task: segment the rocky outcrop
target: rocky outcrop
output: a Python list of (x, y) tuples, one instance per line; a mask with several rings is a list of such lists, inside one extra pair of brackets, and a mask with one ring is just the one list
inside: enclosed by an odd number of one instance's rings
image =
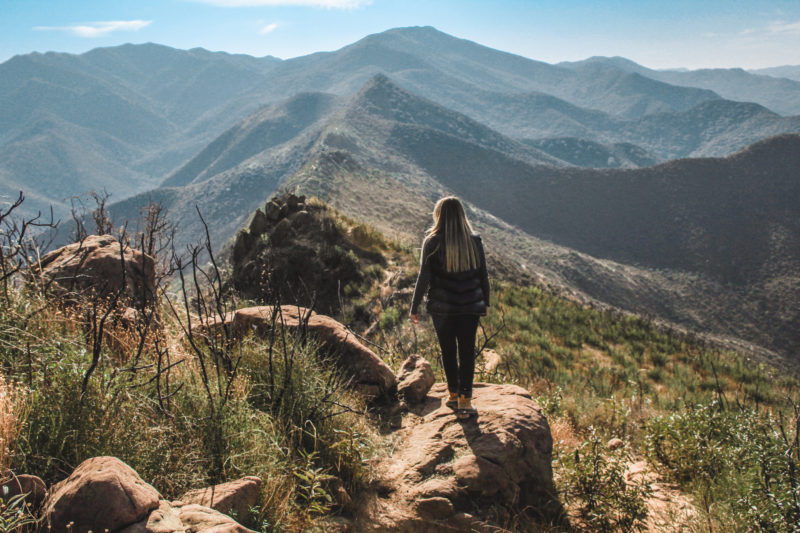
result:
[(68, 478), (53, 486), (44, 505), (43, 516), (45, 526), (49, 526), (52, 531), (67, 531), (67, 525), (72, 523), (72, 533), (85, 533), (89, 531), (117, 531), (125, 527), (145, 519), (159, 504), (159, 494), (153, 487), (143, 481), (133, 469), (115, 457), (95, 457), (82, 462)]
[(477, 418), (458, 421), (453, 411), (444, 405), (447, 396), (446, 385), (440, 382), (433, 387), (420, 407), (407, 415), (394, 453), (378, 466), (379, 479), (373, 490), (362, 495), (358, 502), (355, 530), (362, 531), (423, 532), (430, 531), (497, 531), (497, 525), (524, 509), (541, 514), (557, 514), (559, 510), (555, 494), (551, 465), (552, 439), (548, 423), (539, 408), (523, 388), (512, 385), (475, 384), (473, 403), (479, 413)]
[(417, 354), (413, 354), (404, 361), (397, 376), (398, 382), (398, 395), (403, 398), (410, 404), (416, 404), (422, 402), (435, 381), (435, 377), (430, 363), (423, 357)]
[[(205, 500), (203, 491), (196, 491), (200, 503), (189, 501), (170, 502), (160, 499), (159, 493), (151, 486), (143, 481), (135, 471), (117, 458), (104, 456), (89, 459), (80, 464), (68, 478), (53, 486), (44, 504), (42, 515), (42, 527), (44, 531), (79, 533), (110, 531), (121, 533), (252, 533), (248, 529), (236, 522), (233, 518), (202, 504)], [(243, 505), (258, 496), (259, 478), (245, 478), (220, 489), (229, 505), (228, 511), (243, 512), (238, 516), (245, 517), (250, 509)]]
[(335, 360), (338, 367), (346, 374), (353, 378), (353, 386), (363, 394), (370, 398), (388, 397), (393, 394), (397, 386), (395, 375), (389, 367), (373, 352), (358, 340), (344, 325), (329, 317), (301, 307), (285, 305), (280, 307), (272, 306), (258, 306), (240, 309), (228, 314), (223, 318), (198, 326), (197, 331), (213, 332), (217, 328), (228, 327), (233, 336), (241, 336), (249, 332), (266, 338), (273, 327), (279, 325), (295, 331), (299, 329), (316, 336), (320, 341), (325, 351)]
[(131, 299), (139, 302), (150, 299), (153, 294), (155, 282), (155, 264), (152, 257), (119, 242), (113, 235), (91, 235), (82, 241), (59, 248), (42, 257), (38, 269), (42, 282), (61, 292), (86, 294), (91, 291), (101, 296), (112, 294), (122, 291)]
[(257, 209), (247, 228), (240, 231), (235, 238), (230, 259), (232, 270), (231, 282), (235, 290), (246, 298), (262, 302), (303, 303), (314, 301), (314, 309), (330, 315), (340, 310), (340, 297), (348, 285), (360, 283), (367, 279), (366, 266), (377, 264), (385, 267), (385, 259), (381, 254), (366, 250), (356, 245), (326, 207), (318, 203), (306, 203), (305, 197), (289, 194), (272, 198), (263, 209)]
[(243, 517), (248, 516), (250, 508), (256, 506), (261, 486), (261, 479), (253, 475), (240, 479), (206, 488), (189, 491), (180, 498), (181, 504), (196, 504), (214, 509), (230, 516)]

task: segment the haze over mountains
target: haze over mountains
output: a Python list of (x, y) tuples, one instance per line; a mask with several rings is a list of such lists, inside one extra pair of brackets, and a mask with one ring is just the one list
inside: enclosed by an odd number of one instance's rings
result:
[(82, 55), (30, 54), (0, 64), (0, 185), (3, 191), (26, 190), (37, 208), (93, 188), (105, 187), (117, 198), (129, 196), (111, 207), (118, 220), (135, 220), (141, 207), (154, 200), (164, 205), (181, 228), (179, 243), (194, 241), (201, 228), (194, 207), (199, 206), (219, 246), (230, 238), (278, 187), (321, 196), (339, 208), (409, 242), (416, 242), (428, 223), (434, 199), (451, 192), (463, 197), (487, 244), (496, 274), (517, 278), (530, 276), (575, 294), (731, 338), (744, 339), (796, 359), (800, 342), (800, 139), (800, 83), (737, 70), (682, 72), (653, 71), (620, 58), (594, 58), (578, 63), (551, 65), (494, 50), (426, 28), (401, 28), (367, 37), (342, 49), (284, 61), (195, 50), (183, 51), (152, 44), (98, 49)]
[(739, 72), (726, 86), (747, 88), (758, 81), (758, 90), (731, 89), (731, 94), (747, 94), (757, 105), (723, 100), (718, 92), (656, 79), (665, 75), (625, 61), (589, 61), (584, 65), (553, 65), (498, 51), (426, 27), (396, 29), (370, 36), (334, 52), (323, 52), (284, 61), (271, 57), (257, 58), (195, 49), (187, 51), (151, 44), (96, 49), (79, 56), (55, 53), (19, 55), (0, 65), (0, 185), (6, 192), (25, 187), (31, 199), (29, 209), (53, 203), (64, 214), (64, 197), (104, 187), (118, 199), (155, 187), (220, 134), (264, 105), (273, 105), (302, 92), (323, 92), (341, 96), (352, 95), (377, 73), (389, 75), (396, 84), (441, 105), (464, 114), (511, 138), (527, 140), (528, 145), (541, 151), (551, 150), (553, 164), (632, 167), (678, 157), (725, 155), (772, 134), (800, 131), (798, 119), (784, 117), (761, 106), (800, 101), (800, 83), (777, 80), (776, 85), (763, 85), (767, 77)]

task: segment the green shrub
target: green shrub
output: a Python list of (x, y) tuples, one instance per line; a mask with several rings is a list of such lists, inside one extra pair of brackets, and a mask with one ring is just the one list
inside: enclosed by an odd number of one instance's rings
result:
[(797, 420), (790, 421), (747, 407), (727, 410), (715, 401), (686, 408), (679, 412), (652, 418), (646, 425), (646, 449), (651, 458), (667, 466), (673, 477), (694, 492), (697, 501), (702, 502), (709, 521), (721, 524), (740, 524), (741, 530), (753, 530), (773, 532), (796, 531), (800, 526), (800, 452), (793, 438), (797, 433)]
[(580, 525), (592, 531), (611, 532), (642, 531), (648, 514), (646, 503), (651, 491), (649, 485), (643, 480), (626, 482), (627, 456), (622, 452), (607, 452), (597, 433), (592, 429), (589, 433), (589, 439), (582, 443), (574, 452), (561, 456), (559, 460), (563, 469), (562, 492), (568, 504), (576, 508), (580, 517)]

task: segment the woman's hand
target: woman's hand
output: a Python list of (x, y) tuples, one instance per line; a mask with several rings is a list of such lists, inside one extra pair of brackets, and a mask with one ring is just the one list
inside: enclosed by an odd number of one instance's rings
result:
[(410, 317), (409, 316), (411, 322), (416, 325), (417, 324), (419, 323), (419, 319), (417, 314), (411, 314)]

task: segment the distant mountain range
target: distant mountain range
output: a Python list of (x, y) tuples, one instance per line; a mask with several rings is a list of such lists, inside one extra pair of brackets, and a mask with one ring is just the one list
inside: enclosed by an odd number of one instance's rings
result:
[[(453, 192), (466, 200), (490, 250), (496, 271), (511, 278), (530, 274), (543, 281), (625, 309), (653, 315), (731, 338), (742, 338), (787, 355), (800, 345), (800, 310), (790, 310), (800, 292), (800, 135), (774, 137), (726, 158), (684, 159), (642, 169), (589, 169), (554, 165), (547, 156), (560, 151), (565, 160), (578, 142), (567, 138), (544, 146), (515, 141), (469, 118), (402, 89), (386, 76), (377, 75), (350, 99), (319, 93), (305, 93), (258, 112), (219, 137), (157, 189), (111, 206), (115, 215), (132, 219), (143, 205), (154, 198), (165, 205), (190, 237), (201, 230), (192, 206), (198, 205), (212, 225), (212, 236), (218, 244), (227, 241), (269, 194), (280, 188), (321, 196), (346, 212), (413, 243), (428, 223), (434, 199)], [(581, 150), (601, 157), (645, 157), (634, 148), (594, 144)]]
[[(758, 103), (782, 115), (800, 115), (800, 79), (793, 76), (800, 76), (800, 67), (779, 67), (749, 72), (739, 68), (727, 69), (705, 69), (686, 71), (664, 70), (653, 70), (621, 57), (593, 57), (582, 61), (558, 63), (579, 73), (604, 72), (609, 68), (615, 68), (673, 85), (711, 90), (723, 98), (736, 101)], [(779, 78), (774, 75), (780, 72), (785, 74)]]
[(776, 77), (785, 78), (797, 81), (800, 81), (800, 65), (772, 67), (752, 70), (748, 71), (754, 74), (761, 74)]
[(268, 197), (281, 188), (311, 194), (407, 243), (418, 243), (436, 198), (452, 192), (463, 197), (487, 244), (494, 275), (520, 280), (533, 278), (581, 298), (660, 318), (737, 342), (750, 342), (791, 359), (800, 347), (800, 189), (800, 117), (792, 110), (797, 83), (742, 71), (663, 72), (650, 70), (620, 58), (594, 58), (578, 63), (551, 65), (485, 47), (427, 28), (401, 28), (370, 36), (342, 49), (284, 61), (195, 50), (183, 51), (152, 44), (99, 49), (81, 55), (35, 54), (13, 58), (0, 66), (0, 195), (26, 189), (32, 209), (54, 204), (64, 213), (64, 197), (103, 187), (122, 200), (110, 206), (116, 220), (133, 222), (147, 203), (160, 202), (179, 225), (178, 246), (195, 241), (202, 230), (194, 208), (199, 207), (210, 226), (213, 243), (223, 247)]
[[(154, 44), (132, 45), (96, 49), (81, 55), (55, 53), (19, 55), (0, 65), (0, 194), (12, 194), (21, 187), (29, 193), (29, 210), (54, 204), (60, 214), (66, 213), (65, 197), (105, 187), (117, 200), (152, 188), (184, 166), (218, 136), (265, 105), (275, 105), (300, 93), (321, 92), (349, 98), (377, 73), (387, 74), (398, 86), (469, 117), (538, 152), (538, 159), (557, 165), (616, 167), (640, 166), (678, 157), (724, 155), (776, 133), (800, 131), (796, 117), (779, 117), (799, 101), (799, 83), (739, 71), (723, 84), (688, 83), (690, 73), (662, 73), (622, 59), (593, 59), (575, 64), (552, 65), (492, 49), (425, 27), (397, 28), (370, 36), (334, 52), (323, 52), (283, 61), (269, 56), (260, 58), (194, 49), (185, 51)], [(754, 102), (748, 105), (721, 98), (719, 94)]]

